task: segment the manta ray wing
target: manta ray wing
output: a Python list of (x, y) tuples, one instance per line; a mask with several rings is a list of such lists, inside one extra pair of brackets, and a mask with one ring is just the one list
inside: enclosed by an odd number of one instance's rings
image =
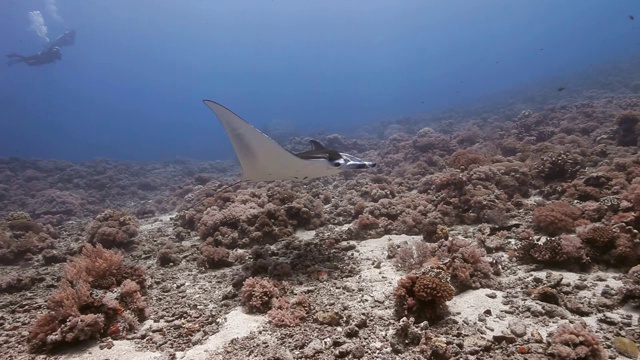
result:
[(276, 142), (231, 111), (225, 107), (211, 100), (204, 100), (205, 104), (217, 115), (228, 135), (242, 168), (242, 181), (251, 181), (300, 180), (336, 174), (340, 171), (331, 167), (328, 161), (323, 159), (313, 160), (303, 160), (282, 147)]

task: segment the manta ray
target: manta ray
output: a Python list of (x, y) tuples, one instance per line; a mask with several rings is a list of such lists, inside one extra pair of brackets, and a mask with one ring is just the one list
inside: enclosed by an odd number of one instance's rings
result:
[(364, 161), (354, 156), (331, 149), (328, 149), (315, 139), (310, 141), (312, 149), (299, 153), (292, 153), (281, 146), (275, 141), (227, 108), (216, 102), (204, 99), (204, 103), (214, 112), (221, 122), (231, 142), (242, 169), (242, 178), (236, 184), (242, 182), (255, 182), (285, 180), (304, 180), (337, 174), (346, 170), (367, 169), (375, 167), (377, 163)]

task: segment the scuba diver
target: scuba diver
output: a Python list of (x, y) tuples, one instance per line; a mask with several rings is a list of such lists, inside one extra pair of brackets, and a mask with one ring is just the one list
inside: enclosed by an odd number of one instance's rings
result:
[(76, 31), (72, 29), (66, 31), (50, 43), (49, 43), (47, 48), (37, 54), (30, 56), (24, 56), (14, 53), (6, 55), (10, 59), (7, 64), (9, 65), (13, 65), (17, 63), (23, 62), (29, 66), (38, 66), (55, 62), (62, 59), (62, 55), (60, 47), (74, 45), (76, 32)]
[(10, 59), (7, 64), (11, 66), (11, 65), (22, 62), (26, 63), (29, 66), (38, 66), (54, 62), (62, 59), (62, 54), (59, 47), (51, 47), (37, 54), (30, 56), (24, 56), (14, 53), (6, 55)]

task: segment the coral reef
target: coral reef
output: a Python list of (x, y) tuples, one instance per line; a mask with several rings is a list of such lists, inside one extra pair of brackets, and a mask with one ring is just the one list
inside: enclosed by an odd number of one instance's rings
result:
[[(259, 278), (251, 277), (244, 281), (240, 294), (242, 303), (249, 312), (265, 313), (271, 309), (278, 298), (280, 298), (283, 294), (284, 288), (284, 284), (276, 280), (265, 278)], [(284, 308), (283, 304), (279, 304), (279, 309)]]
[(517, 249), (518, 258), (527, 263), (538, 263), (553, 267), (564, 268), (576, 271), (579, 271), (587, 267), (591, 262), (588, 250), (582, 243), (579, 237), (571, 235), (560, 235), (562, 236), (539, 239), (528, 238), (523, 240)]
[(290, 235), (298, 228), (314, 229), (323, 224), (322, 203), (308, 195), (298, 195), (295, 188), (288, 188), (269, 184), (265, 191), (258, 192), (254, 190), (237, 192), (233, 194), (219, 194), (212, 198), (206, 198), (194, 208), (183, 212), (176, 217), (177, 226), (193, 231), (198, 231), (200, 237), (214, 246), (219, 246), (231, 249), (239, 247), (247, 248), (256, 245), (272, 243)]
[(640, 265), (636, 265), (628, 271), (623, 281), (625, 286), (621, 289), (622, 303), (626, 303), (629, 302), (635, 306), (640, 308)]
[(30, 289), (37, 281), (33, 274), (17, 274), (12, 276), (8, 276), (4, 275), (0, 277), (0, 293), (15, 293)]
[(638, 132), (638, 127), (640, 124), (640, 113), (626, 112), (619, 115), (616, 120), (617, 132), (617, 137), (616, 144), (619, 146), (623, 146), (627, 147), (632, 146), (638, 146), (638, 139), (640, 134)]
[(536, 208), (533, 213), (533, 222), (534, 226), (547, 235), (553, 236), (574, 231), (575, 229), (575, 222), (579, 219), (582, 214), (580, 209), (565, 202), (560, 201), (558, 202), (554, 202), (544, 206)]
[(74, 218), (95, 216), (107, 207), (126, 209), (136, 213), (142, 208), (147, 212), (164, 213), (175, 209), (184, 200), (183, 189), (191, 189), (198, 183), (197, 174), (206, 173), (229, 174), (236, 169), (232, 164), (219, 161), (204, 163), (177, 159), (162, 163), (148, 164), (120, 162), (101, 159), (83, 163), (75, 163), (57, 160), (29, 160), (13, 158), (0, 158), (0, 217), (12, 211), (26, 210), (42, 223), (59, 225), (63, 222)]
[(45, 226), (32, 220), (28, 214), (23, 212), (12, 212), (7, 215), (5, 222), (0, 222), (0, 264), (13, 264), (22, 261), (27, 261), (32, 260), (38, 255), (55, 247), (55, 241), (60, 235), (50, 226)]
[(495, 275), (499, 275), (500, 271), (498, 267), (492, 261), (486, 257), (487, 254), (485, 250), (471, 241), (458, 238), (453, 238), (449, 240), (442, 240), (437, 243), (434, 255), (439, 258), (447, 259), (446, 267), (447, 271), (450, 275), (451, 284), (456, 288), (457, 292), (462, 292), (469, 289), (490, 288), (495, 284)]
[(558, 152), (543, 156), (542, 156), (538, 162), (534, 165), (533, 169), (534, 173), (541, 177), (544, 181), (548, 182), (562, 180), (560, 181), (572, 180), (577, 176), (582, 167), (578, 156), (572, 154), (567, 152)]
[(87, 229), (87, 242), (94, 244), (99, 244), (107, 248), (122, 247), (129, 245), (138, 234), (139, 227), (139, 223), (136, 217), (127, 211), (111, 209), (107, 209), (96, 217), (89, 225)]
[(598, 338), (595, 334), (586, 329), (583, 325), (577, 324), (562, 324), (554, 332), (550, 339), (551, 345), (546, 353), (553, 358), (561, 359), (607, 360), (607, 355), (602, 347)]
[(399, 280), (393, 294), (395, 299), (396, 310), (396, 314), (398, 318), (410, 316), (414, 318), (416, 322), (440, 320), (446, 316), (448, 312), (446, 302), (452, 299), (455, 293), (454, 287), (450, 284), (449, 279), (445, 272), (436, 268), (427, 268), (419, 274), (413, 273), (407, 275)]
[(268, 318), (275, 326), (284, 327), (291, 327), (300, 325), (306, 318), (310, 307), (308, 299), (305, 295), (299, 295), (290, 300), (283, 297), (276, 299), (271, 309), (267, 313)]
[(480, 166), (485, 165), (489, 162), (487, 158), (481, 154), (475, 153), (465, 149), (461, 149), (454, 152), (450, 157), (450, 161), (453, 167), (459, 170), (463, 170), (468, 169), (472, 166)]
[(599, 253), (604, 254), (613, 248), (618, 237), (617, 233), (612, 227), (601, 224), (590, 224), (592, 225), (577, 229), (577, 233), (580, 239), (584, 241), (588, 245), (594, 248)]
[[(242, 183), (223, 189), (237, 179), (238, 166), (227, 162), (198, 162), (181, 159), (145, 165), (105, 160), (78, 163), (50, 160), (0, 159), (0, 300), (0, 343), (12, 359), (27, 357), (25, 351), (49, 352), (86, 339), (100, 339), (105, 358), (113, 340), (125, 338), (141, 349), (171, 353), (189, 350), (233, 326), (245, 332), (206, 355), (215, 358), (457, 358), (534, 359), (553, 358), (600, 359), (606, 351), (623, 353), (639, 342), (633, 311), (640, 302), (640, 156), (637, 152), (640, 105), (637, 62), (602, 77), (591, 75), (591, 81), (608, 89), (584, 88), (584, 79), (573, 79), (571, 90), (560, 94), (547, 88), (532, 89), (504, 103), (400, 118), (367, 125), (365, 139), (334, 134), (317, 136), (325, 145), (375, 161), (382, 165), (368, 172), (352, 172), (301, 182)], [(282, 139), (292, 151), (308, 150), (308, 137)], [(145, 282), (141, 269), (123, 261), (127, 259), (147, 265), (149, 281)], [(581, 323), (586, 315), (598, 325), (591, 330)], [(147, 315), (144, 295), (154, 307), (154, 314)]]
[(49, 297), (47, 305), (48, 311), (37, 319), (28, 336), (30, 350), (34, 352), (47, 352), (67, 344), (105, 336), (120, 338), (136, 329), (140, 321), (148, 318), (147, 306), (143, 296), (147, 292), (143, 268), (124, 264), (124, 258), (121, 254), (105, 249), (100, 245), (96, 247), (86, 244), (81, 255), (66, 266), (57, 290)]
[(163, 248), (158, 251), (157, 258), (157, 264), (163, 267), (174, 266), (180, 264), (181, 260), (180, 256), (176, 253), (176, 247), (172, 244), (168, 243)]
[(199, 266), (214, 269), (225, 267), (232, 265), (234, 263), (230, 259), (230, 253), (227, 249), (220, 247), (215, 247), (208, 245), (203, 245), (201, 248), (202, 256), (198, 260)]

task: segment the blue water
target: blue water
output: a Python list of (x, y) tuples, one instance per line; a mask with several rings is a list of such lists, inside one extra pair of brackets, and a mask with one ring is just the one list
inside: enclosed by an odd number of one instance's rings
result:
[[(572, 72), (594, 63), (632, 56), (640, 51), (640, 2), (636, 0), (544, 0), (352, 1), (274, 0), (259, 1), (57, 0), (4, 0), (0, 2), (0, 53), (33, 54), (43, 49), (44, 43), (30, 27), (28, 11), (40, 10), (52, 39), (71, 27), (77, 30), (76, 45), (62, 48), (63, 58), (61, 62), (38, 67), (0, 65), (0, 157), (10, 156), (86, 160), (98, 157), (133, 160), (157, 160), (178, 157), (213, 159), (233, 157), (230, 144), (215, 116), (200, 101), (205, 98), (217, 100), (260, 128), (277, 119), (294, 121), (302, 132), (322, 130), (337, 132), (350, 125), (462, 106), (494, 92), (500, 92), (550, 76)], [(48, 6), (57, 5), (58, 20)]]

